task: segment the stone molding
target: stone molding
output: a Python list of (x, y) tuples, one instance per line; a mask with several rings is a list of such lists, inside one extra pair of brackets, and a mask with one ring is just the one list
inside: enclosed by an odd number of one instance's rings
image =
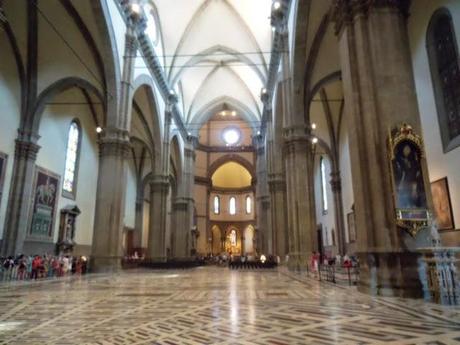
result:
[(286, 189), (286, 183), (284, 179), (278, 178), (273, 178), (269, 177), (268, 184), (270, 192), (276, 192), (283, 191), (283, 193)]
[(151, 192), (158, 192), (167, 193), (169, 189), (170, 184), (169, 180), (169, 176), (157, 175), (156, 175), (149, 181), (151, 190)]
[(341, 179), (340, 172), (334, 172), (330, 174), (331, 178), (330, 182), (332, 191), (334, 193), (340, 192), (342, 189), (342, 183)]
[(134, 56), (136, 54), (136, 50), (137, 50), (139, 46), (137, 38), (135, 35), (129, 33), (125, 35), (125, 44), (127, 51), (131, 52)]
[(333, 6), (332, 17), (335, 24), (335, 31), (338, 36), (345, 26), (350, 25), (358, 15), (368, 16), (371, 10), (379, 8), (386, 8), (398, 10), (406, 19), (409, 15), (409, 9), (411, 4), (411, 0), (335, 0)]
[(15, 155), (16, 159), (23, 159), (35, 161), (40, 148), (42, 148), (40, 146), (34, 143), (29, 141), (25, 141), (20, 139), (16, 139), (15, 142)]

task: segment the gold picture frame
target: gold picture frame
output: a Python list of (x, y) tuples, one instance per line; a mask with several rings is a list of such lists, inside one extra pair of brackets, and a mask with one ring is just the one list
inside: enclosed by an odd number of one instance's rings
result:
[(455, 226), (449, 188), (447, 176), (432, 182), (431, 183), (431, 188), (433, 203), (433, 211), (437, 224), (439, 230), (454, 230)]
[(421, 228), (428, 225), (430, 217), (427, 204), (427, 198), (424, 181), (423, 162), (425, 158), (422, 138), (414, 132), (412, 127), (406, 123), (402, 123), (401, 125), (392, 129), (389, 134), (388, 142), (390, 171), (394, 203), (395, 207), (395, 220), (397, 225), (408, 232), (411, 236), (415, 237)]

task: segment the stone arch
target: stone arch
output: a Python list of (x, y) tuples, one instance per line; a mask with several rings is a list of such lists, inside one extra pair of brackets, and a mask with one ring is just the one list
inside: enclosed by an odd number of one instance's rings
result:
[(220, 227), (217, 225), (213, 225), (211, 228), (211, 251), (213, 255), (217, 255), (220, 254), (221, 250), (222, 238), (222, 233)]
[[(144, 74), (142, 74), (135, 79), (132, 86), (134, 91), (131, 98), (132, 109), (128, 123), (128, 129), (131, 133), (132, 126), (134, 119), (133, 113), (135, 111), (137, 115), (137, 119), (144, 130), (147, 137), (143, 139), (151, 152), (152, 164), (152, 170), (158, 170), (157, 163), (161, 161), (161, 137), (162, 139), (161, 126), (162, 121), (161, 118), (157, 98), (154, 93), (154, 84), (152, 78)], [(148, 104), (148, 113), (144, 113), (143, 109), (139, 105), (136, 101), (136, 97), (140, 90), (145, 90)], [(149, 121), (150, 118), (153, 121)]]
[(250, 223), (244, 230), (243, 238), (242, 239), (244, 242), (244, 249), (245, 253), (243, 254), (255, 255), (255, 249), (254, 245), (255, 237), (255, 230), (254, 226)]
[(254, 134), (257, 132), (257, 124), (261, 121), (248, 107), (239, 101), (233, 98), (227, 96), (223, 96), (213, 100), (201, 108), (196, 114), (193, 119), (193, 125), (189, 132), (193, 135), (197, 136), (201, 128), (209, 119), (211, 117), (220, 110), (223, 104), (227, 104), (236, 109), (240, 113), (242, 118), (247, 121), (248, 124), (251, 128)]
[(237, 154), (228, 154), (226, 155), (221, 157), (215, 161), (211, 164), (208, 170), (208, 178), (211, 179), (211, 178), (217, 169), (224, 164), (229, 162), (233, 162), (237, 163), (241, 165), (246, 169), (248, 170), (252, 177), (253, 183), (254, 184), (256, 174), (255, 173), (255, 169), (253, 165), (249, 161)]
[(116, 37), (107, 2), (107, 0), (95, 0), (90, 2), (96, 18), (104, 18), (104, 20), (95, 20), (100, 33), (98, 43), (99, 47), (99, 51), (103, 59), (106, 79), (105, 83), (106, 87), (105, 93), (106, 102), (107, 122), (110, 125), (116, 125), (116, 121), (118, 116), (119, 93), (120, 93), (118, 86), (121, 82), (121, 70), (119, 58), (120, 54), (117, 48)]
[(38, 97), (30, 122), (25, 124), (25, 127), (33, 132), (38, 133), (38, 131), (43, 112), (48, 102), (61, 93), (62, 93), (73, 88), (77, 88), (81, 90), (88, 101), (88, 105), (93, 109), (94, 104), (91, 100), (90, 94), (92, 95), (103, 105), (104, 115), (101, 123), (96, 122), (97, 125), (105, 125), (106, 104), (103, 96), (97, 87), (86, 80), (78, 77), (68, 77), (57, 81), (46, 88)]

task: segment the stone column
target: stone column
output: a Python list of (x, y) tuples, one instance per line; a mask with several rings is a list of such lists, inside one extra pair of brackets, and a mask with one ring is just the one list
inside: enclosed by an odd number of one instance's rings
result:
[(192, 241), (192, 233), (194, 210), (194, 203), (193, 192), (194, 182), (195, 160), (195, 146), (197, 141), (196, 138), (188, 137), (185, 145), (183, 173), (181, 180), (181, 184), (179, 187), (179, 196), (175, 201), (174, 206), (175, 226), (174, 230), (176, 234), (175, 239), (175, 254), (177, 258), (184, 259), (191, 257)]
[(265, 152), (265, 143), (264, 139), (261, 135), (257, 135), (254, 139), (254, 144), (256, 148), (256, 172), (257, 180), (255, 197), (255, 207), (257, 223), (257, 226), (259, 230), (259, 240), (258, 247), (261, 254), (272, 254), (272, 235), (271, 230), (269, 227), (270, 223), (268, 220), (269, 216), (268, 211), (269, 202), (268, 198), (266, 157)]
[(293, 270), (306, 270), (311, 252), (317, 249), (317, 244), (314, 195), (313, 174), (313, 163), (311, 137), (311, 129), (305, 124), (304, 113), (294, 112), (294, 102), (303, 102), (303, 97), (294, 98), (292, 80), (290, 72), (289, 45), (288, 32), (285, 23), (281, 28), (277, 28), (282, 35), (281, 42), (281, 63), (282, 75), (281, 88), (284, 122), (283, 134), (284, 140), (284, 158), (286, 182), (287, 220), (289, 244), (289, 256), (288, 267)]
[(160, 168), (161, 174), (155, 176), (150, 183), (151, 191), (150, 214), (149, 236), (147, 254), (147, 258), (152, 261), (165, 261), (167, 257), (165, 240), (168, 213), (167, 210), (167, 203), (169, 187), (170, 144), (172, 117), (172, 109), (175, 102), (177, 102), (177, 98), (174, 94), (170, 94), (167, 100), (165, 115), (164, 130), (164, 134), (162, 146), (161, 164)]
[(35, 163), (40, 146), (36, 144), (39, 138), (38, 134), (30, 134), (20, 131), (16, 140), (15, 149), (15, 155), (11, 185), (6, 216), (6, 220), (1, 253), (5, 256), (14, 255), (23, 253), (24, 244), (28, 231), (30, 209), (33, 198), (33, 187)]
[(128, 24), (125, 39), (124, 60), (120, 93), (120, 99), (117, 116), (108, 116), (108, 124), (102, 133), (99, 143), (100, 147), (99, 170), (93, 240), (92, 246), (91, 267), (93, 271), (111, 271), (118, 270), (121, 266), (121, 259), (123, 255), (122, 242), (124, 227), (125, 199), (127, 175), (126, 160), (131, 156), (131, 148), (128, 129), (131, 117), (133, 91), (132, 86), (135, 58), (137, 50), (137, 39), (135, 35), (135, 23), (130, 21)]
[[(415, 247), (415, 239), (396, 226), (387, 143), (389, 130), (403, 122), (409, 123), (418, 134), (422, 133), (417, 103), (406, 22), (410, 2), (402, 0), (356, 0), (352, 1), (338, 0), (335, 4), (335, 16), (343, 78), (345, 102), (345, 116), (350, 128), (350, 149), (357, 234), (357, 250), (360, 261), (360, 275), (359, 290), (374, 294), (404, 296), (422, 296), (422, 291), (417, 272), (417, 254), (410, 250)], [(431, 197), (426, 164), (423, 160), (422, 165), (429, 204)]]
[[(287, 228), (286, 205), (286, 187), (283, 169), (282, 142), (281, 132), (276, 138), (272, 120), (273, 114), (271, 108), (268, 108), (267, 123), (267, 164), (268, 186), (270, 202), (269, 209), (271, 229), (272, 229), (272, 251), (274, 255), (278, 255), (283, 260), (288, 252), (287, 245)], [(277, 116), (282, 116), (281, 111)], [(279, 128), (280, 133), (283, 128)]]
[(167, 213), (167, 202), (169, 187), (169, 180), (168, 176), (160, 175), (156, 175), (150, 182), (150, 218), (148, 242), (147, 255), (147, 259), (153, 261), (165, 261), (167, 256), (165, 244), (165, 237)]
[(91, 267), (93, 271), (113, 271), (121, 268), (121, 259), (123, 255), (122, 248), (122, 235), (124, 227), (125, 199), (125, 195), (127, 171), (126, 160), (130, 155), (131, 146), (129, 140), (129, 136), (127, 132), (123, 130), (112, 128), (106, 128), (104, 131), (100, 140), (100, 149), (99, 168), (98, 185), (96, 193), (96, 207), (91, 261)]

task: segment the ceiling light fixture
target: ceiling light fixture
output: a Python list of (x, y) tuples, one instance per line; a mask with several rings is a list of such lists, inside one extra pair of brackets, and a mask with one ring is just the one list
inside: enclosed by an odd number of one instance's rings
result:
[(133, 12), (137, 14), (139, 14), (141, 12), (141, 8), (139, 4), (137, 3), (132, 3), (131, 6), (132, 13)]
[(318, 138), (317, 137), (313, 137), (312, 142), (313, 144), (317, 144), (318, 142)]
[(317, 126), (314, 122), (313, 124), (312, 122), (311, 127), (313, 130), (317, 128)]
[(232, 111), (231, 114), (232, 116), (236, 116), (237, 115), (236, 111)]
[(102, 128), (99, 126), (97, 126), (96, 129), (96, 131), (98, 134), (102, 132)]
[(275, 10), (279, 10), (281, 6), (281, 3), (279, 1), (275, 1), (273, 5), (273, 7)]

